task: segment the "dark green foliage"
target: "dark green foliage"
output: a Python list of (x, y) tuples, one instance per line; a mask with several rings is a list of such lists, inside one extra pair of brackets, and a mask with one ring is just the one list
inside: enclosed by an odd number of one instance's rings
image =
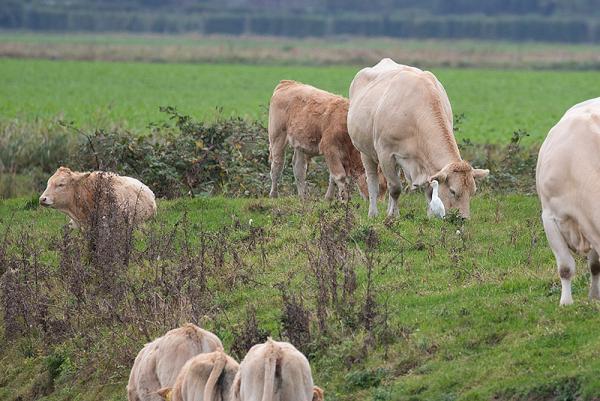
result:
[[(270, 181), (269, 143), (266, 129), (260, 122), (236, 117), (218, 118), (213, 122), (197, 121), (171, 107), (163, 107), (162, 111), (168, 115), (170, 123), (152, 124), (148, 133), (141, 135), (121, 128), (99, 129), (88, 132), (78, 129), (71, 123), (52, 123), (35, 135), (21, 135), (21, 131), (10, 125), (6, 126), (0, 137), (0, 158), (0, 195), (6, 198), (43, 190), (47, 179), (62, 164), (81, 171), (94, 170), (110, 171), (140, 179), (153, 190), (158, 197), (173, 198), (188, 195), (226, 194), (232, 196), (260, 196), (266, 194)], [(512, 192), (529, 194), (535, 192), (535, 168), (538, 149), (537, 145), (524, 146), (521, 141), (529, 133), (519, 130), (514, 132), (508, 145), (476, 144), (464, 138), (460, 145), (462, 156), (476, 167), (491, 169), (490, 178), (482, 181), (478, 186), (500, 193)], [(320, 158), (309, 169), (308, 183), (322, 191), (327, 184), (327, 169)], [(282, 179), (286, 193), (296, 193), (290, 188), (293, 181), (292, 170), (288, 165), (284, 170)], [(458, 123), (464, 117), (455, 116)]]
[(361, 370), (355, 371), (350, 373), (345, 376), (346, 385), (349, 390), (364, 389), (372, 387), (376, 387), (380, 385), (384, 377), (389, 373), (386, 369), (382, 368), (376, 368), (378, 369)]
[(174, 108), (166, 107), (162, 109), (174, 123), (174, 127), (154, 127), (150, 134), (139, 136), (127, 131), (115, 130), (97, 130), (90, 134), (80, 132), (78, 151), (71, 161), (71, 165), (79, 169), (88, 169), (110, 171), (139, 178), (151, 188), (157, 196), (171, 198), (187, 194), (227, 193), (231, 195), (259, 195), (265, 191), (264, 181), (268, 176), (268, 140), (266, 130), (259, 122), (252, 122), (239, 118), (219, 119), (212, 124), (194, 121), (191, 117), (179, 114)]
[(515, 192), (530, 194), (535, 193), (535, 171), (539, 146), (523, 146), (522, 140), (530, 135), (524, 130), (518, 130), (513, 133), (508, 145), (499, 147), (487, 144), (483, 145), (464, 140), (460, 145), (461, 153), (466, 160), (470, 160), (474, 166), (491, 169), (489, 179), (481, 181), (480, 186), (502, 193)]

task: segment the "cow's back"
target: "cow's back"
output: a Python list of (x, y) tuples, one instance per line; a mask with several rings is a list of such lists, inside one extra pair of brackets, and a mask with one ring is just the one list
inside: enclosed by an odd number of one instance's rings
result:
[[(381, 73), (364, 88), (357, 91), (355, 96), (351, 99), (348, 117), (348, 126), (350, 135), (354, 144), (358, 149), (376, 159), (376, 147), (392, 147), (394, 152), (412, 157), (422, 152), (423, 145), (436, 146), (449, 146), (452, 153), (459, 153), (452, 132), (452, 113), (449, 101), (443, 86), (431, 73), (413, 68), (402, 68)], [(427, 134), (428, 138), (416, 138)]]
[(223, 347), (217, 336), (192, 324), (187, 324), (181, 327), (171, 330), (161, 337), (145, 345), (136, 358), (130, 376), (129, 383), (127, 387), (128, 391), (129, 401), (135, 401), (158, 400), (156, 393), (160, 388), (173, 386), (180, 371), (186, 362), (198, 354), (212, 352)]
[(124, 176), (112, 175), (113, 187), (118, 204), (128, 212), (131, 216), (135, 216), (135, 221), (143, 221), (155, 215), (156, 211), (156, 205), (155, 196), (148, 186), (135, 178)]
[(276, 88), (271, 99), (269, 110), (269, 136), (274, 135), (276, 131), (284, 130), (291, 145), (302, 148), (307, 154), (316, 155), (320, 153), (319, 146), (323, 133), (331, 127), (336, 127), (341, 133), (347, 133), (346, 120), (348, 105), (347, 99), (308, 85), (293, 81), (283, 80)]
[(261, 400), (265, 397), (263, 393), (265, 381), (270, 379), (266, 375), (266, 367), (269, 363), (269, 358), (276, 356), (277, 371), (279, 372), (279, 379), (273, 378), (279, 381), (276, 385), (278, 389), (279, 398), (273, 398), (283, 401), (311, 401), (313, 393), (313, 382), (309, 363), (305, 356), (289, 343), (278, 342), (270, 340), (266, 343), (255, 345), (249, 351), (240, 365), (241, 390), (240, 388), (241, 400)]
[(600, 184), (598, 177), (600, 166), (600, 99), (594, 99), (572, 107), (550, 131), (539, 151), (536, 173), (536, 186), (544, 212), (557, 221), (564, 236), (572, 249), (585, 253), (589, 240), (595, 248), (600, 246), (600, 211), (597, 207), (597, 201), (600, 195)]
[(281, 400), (311, 401), (313, 393), (313, 382), (310, 365), (305, 356), (289, 343), (276, 342), (282, 348), (281, 369), (282, 390)]
[(161, 383), (174, 383), (175, 379), (181, 368), (187, 361), (198, 354), (212, 352), (223, 348), (221, 341), (213, 334), (194, 325), (189, 324), (182, 327), (172, 330), (165, 335), (157, 347), (157, 361), (156, 368), (157, 374)]

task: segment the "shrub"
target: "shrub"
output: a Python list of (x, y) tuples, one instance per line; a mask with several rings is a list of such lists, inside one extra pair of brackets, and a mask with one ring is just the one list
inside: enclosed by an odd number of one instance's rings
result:
[[(140, 134), (117, 127), (89, 131), (76, 128), (74, 124), (62, 122), (57, 119), (47, 122), (37, 121), (27, 124), (12, 122), (0, 123), (0, 197), (20, 196), (42, 191), (49, 176), (62, 164), (78, 170), (104, 170), (135, 177), (147, 184), (159, 197), (172, 198), (187, 195), (223, 194), (230, 196), (262, 196), (267, 193), (270, 179), (268, 134), (261, 122), (236, 117), (218, 118), (212, 122), (197, 121), (171, 107), (165, 107), (161, 109), (169, 118), (171, 122), (151, 125), (148, 132)], [(513, 134), (508, 145), (494, 144), (475, 144), (465, 139), (460, 145), (463, 157), (477, 167), (491, 168), (490, 180), (483, 180), (481, 185), (494, 191), (532, 193), (535, 189), (535, 168), (538, 146), (523, 146), (522, 139), (528, 135), (525, 131), (518, 131)], [(316, 168), (309, 168), (307, 182), (323, 191), (328, 182), (327, 169), (322, 159), (316, 158)], [(294, 193), (292, 169), (287, 165), (283, 172), (282, 193)], [(454, 116), (458, 126), (463, 116)]]

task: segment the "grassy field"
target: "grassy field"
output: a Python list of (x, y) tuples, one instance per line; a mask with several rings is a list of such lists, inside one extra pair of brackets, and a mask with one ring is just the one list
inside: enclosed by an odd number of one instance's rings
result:
[[(240, 272), (249, 276), (225, 289), (220, 281), (229, 279), (234, 263), (228, 260), (211, 287), (220, 310), (203, 319), (205, 326), (221, 335), (228, 350), (232, 350), (232, 327), (246, 318), (247, 305), (255, 306), (258, 328), (281, 338), (284, 306), (278, 285), (285, 284), (288, 291), (302, 298), (310, 313), (312, 338), (310, 358), (316, 382), (326, 390), (326, 400), (596, 400), (600, 390), (597, 328), (600, 323), (600, 306), (586, 299), (589, 274), (581, 259), (574, 287), (575, 306), (564, 308), (558, 306), (560, 287), (552, 256), (540, 225), (538, 201), (535, 197), (478, 195), (472, 203), (472, 219), (464, 224), (426, 219), (423, 198), (416, 194), (402, 197), (400, 218), (391, 224), (382, 218), (367, 220), (365, 203), (359, 202), (349, 211), (354, 215), (349, 235), (344, 242), (353, 256), (347, 262), (357, 267), (356, 311), (360, 311), (366, 289), (366, 233), (373, 231), (379, 238), (375, 259), (373, 287), (376, 303), (375, 343), (369, 341), (369, 333), (360, 323), (353, 325), (341, 319), (333, 307), (327, 309), (330, 334), (319, 338), (316, 320), (317, 285), (307, 249), (318, 244), (320, 222), (342, 214), (343, 206), (315, 201), (303, 203), (294, 198), (267, 200), (209, 198), (160, 202), (158, 221), (153, 224), (169, 231), (186, 210), (192, 232), (215, 232), (225, 227), (235, 227), (226, 246), (232, 247), (233, 238), (244, 238), (253, 228), (264, 230), (264, 265)], [(37, 393), (53, 352), (62, 352), (62, 363), (44, 400), (124, 400), (128, 366), (126, 362), (107, 367), (87, 367), (70, 345), (56, 344), (46, 349), (29, 337), (8, 342), (0, 329), (0, 397), (4, 400), (28, 400)], [(53, 266), (58, 257), (55, 243), (67, 218), (57, 212), (25, 207), (27, 199), (14, 199), (0, 204), (0, 221), (14, 233), (22, 229), (30, 231), (43, 251), (41, 259)], [(119, 335), (131, 336), (117, 331), (100, 335), (112, 340), (107, 352), (98, 344), (84, 356), (104, 351), (102, 357), (110, 361), (117, 354), (128, 354), (120, 348)], [(260, 251), (245, 253), (243, 263), (251, 265)], [(132, 275), (144, 267), (133, 262), (129, 268)], [(132, 348), (139, 349), (144, 341), (136, 339)]]
[[(343, 95), (347, 95), (348, 86), (359, 67), (332, 67), (258, 66), (219, 64), (154, 64), (0, 59), (0, 73), (3, 78), (0, 95), (4, 99), (0, 107), (0, 117), (5, 120), (18, 119), (24, 122), (36, 119), (48, 119), (58, 116), (86, 127), (106, 127), (116, 123), (141, 131), (150, 123), (164, 118), (159, 111), (159, 106), (170, 105), (199, 119), (214, 118), (218, 108), (222, 108), (224, 116), (239, 115), (266, 121), (267, 107), (272, 90), (280, 79), (295, 79)], [(516, 129), (529, 131), (531, 141), (541, 141), (567, 108), (578, 102), (598, 96), (600, 72), (510, 71), (471, 69), (433, 69), (435, 73), (447, 89), (455, 114), (465, 114), (457, 135), (458, 140), (466, 138), (479, 142), (506, 142)]]
[[(135, 354), (145, 342), (186, 321), (194, 321), (219, 335), (230, 353), (240, 360), (248, 343), (266, 335), (293, 340), (310, 358), (316, 383), (326, 390), (326, 401), (599, 400), (600, 305), (587, 300), (589, 273), (582, 258), (577, 258), (578, 272), (573, 284), (574, 306), (559, 308), (560, 286), (553, 258), (541, 226), (539, 202), (535, 196), (498, 194), (502, 190), (531, 193), (535, 148), (567, 108), (580, 101), (599, 96), (600, 72), (442, 68), (463, 65), (549, 67), (561, 57), (580, 68), (597, 58), (597, 48), (587, 46), (519, 45), (500, 43), (369, 40), (338, 41), (231, 38), (12, 34), (0, 33), (0, 132), (16, 152), (38, 155), (18, 143), (32, 129), (42, 145), (57, 132), (72, 133), (54, 121), (60, 117), (85, 129), (118, 126), (143, 134), (150, 123), (165, 121), (158, 107), (170, 105), (198, 120), (227, 116), (241, 116), (266, 122), (268, 100), (280, 79), (296, 79), (345, 96), (354, 74), (370, 59), (397, 54), (397, 61), (415, 60), (433, 71), (446, 87), (458, 122), (457, 141), (506, 143), (516, 129), (529, 132), (525, 147), (464, 146), (470, 160), (489, 160), (482, 154), (496, 152), (489, 185), (471, 201), (472, 220), (427, 220), (422, 194), (401, 195), (399, 219), (368, 219), (366, 203), (355, 199), (349, 206), (321, 201), (316, 193), (307, 203), (290, 196), (279, 199), (206, 197), (159, 200), (158, 218), (137, 231), (125, 263), (106, 268), (90, 256), (95, 248), (83, 233), (68, 231), (64, 214), (37, 207), (37, 197), (0, 199), (0, 273), (20, 274), (18, 285), (0, 291), (0, 399), (10, 401), (124, 401), (126, 380)], [(118, 258), (128, 243), (116, 234), (103, 239), (107, 257)], [(0, 177), (0, 188), (12, 180), (33, 181), (24, 169)], [(37, 169), (36, 180), (54, 168)], [(38, 158), (53, 160), (48, 149)], [(528, 178), (522, 188), (513, 181)], [(10, 170), (9, 164), (0, 159), (0, 167)], [(252, 65), (232, 63), (251, 59)]]
[(537, 43), (533, 42), (520, 43), (492, 41), (458, 40), (451, 41), (378, 38), (338, 37), (327, 39), (301, 39), (245, 36), (241, 37), (222, 36), (127, 34), (74, 34), (7, 32), (0, 32), (0, 57), (119, 61), (178, 62), (210, 62), (215, 63), (240, 62), (252, 64), (326, 65), (351, 65), (374, 64), (383, 57), (391, 57), (409, 65), (440, 67), (532, 68), (537, 69), (597, 69), (600, 64), (599, 47), (595, 45)]

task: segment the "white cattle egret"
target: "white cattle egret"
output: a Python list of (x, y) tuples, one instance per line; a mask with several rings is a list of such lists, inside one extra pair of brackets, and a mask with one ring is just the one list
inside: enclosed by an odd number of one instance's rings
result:
[(445, 208), (443, 203), (438, 195), (438, 187), (439, 185), (437, 180), (433, 180), (431, 183), (433, 190), (432, 194), (432, 198), (429, 205), (431, 211), (433, 215), (439, 218), (444, 218), (445, 214)]

